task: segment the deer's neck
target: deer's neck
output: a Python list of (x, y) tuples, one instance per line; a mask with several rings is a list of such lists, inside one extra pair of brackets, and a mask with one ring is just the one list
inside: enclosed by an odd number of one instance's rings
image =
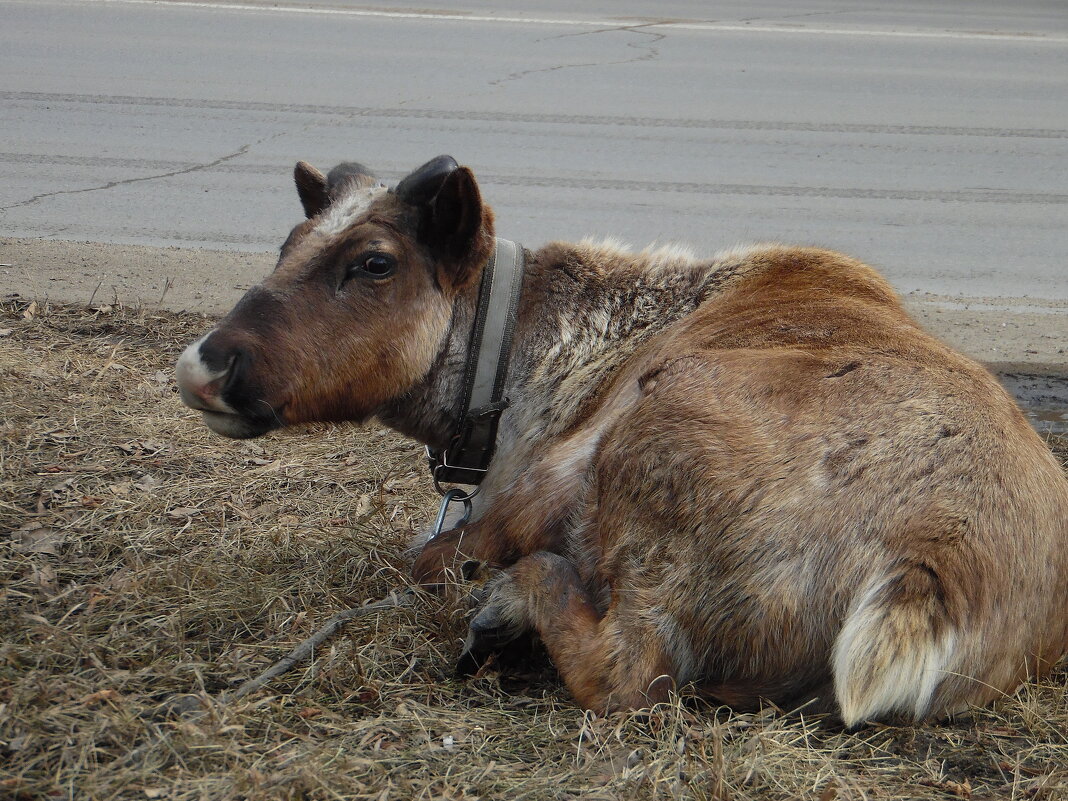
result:
[[(612, 246), (553, 243), (532, 254), (528, 260), (505, 392), (510, 405), (502, 418), (498, 441), (498, 455), (569, 429), (586, 414), (601, 388), (644, 342), (693, 310), (719, 285), (717, 263), (700, 263), (678, 250), (634, 254)], [(477, 285), (457, 299), (451, 323), (432, 369), (407, 395), (389, 404), (378, 416), (385, 424), (434, 448), (446, 447), (458, 425), (464, 376), (468, 360), (477, 356), (469, 352), (478, 291)]]

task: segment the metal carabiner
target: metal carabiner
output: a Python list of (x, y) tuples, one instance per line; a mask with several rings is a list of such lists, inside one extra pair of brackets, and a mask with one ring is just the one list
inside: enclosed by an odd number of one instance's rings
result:
[(464, 512), (456, 527), (462, 526), (469, 521), (472, 510), (471, 494), (466, 493), (458, 488), (452, 488), (444, 492), (435, 523), (430, 532), (428, 542), (436, 538), (441, 534), (449, 505), (454, 502), (462, 502), (464, 506)]

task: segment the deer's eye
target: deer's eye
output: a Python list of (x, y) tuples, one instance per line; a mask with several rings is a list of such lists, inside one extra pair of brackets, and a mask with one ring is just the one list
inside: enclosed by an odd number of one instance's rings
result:
[(396, 259), (388, 254), (378, 253), (368, 253), (355, 260), (349, 267), (346, 274), (346, 279), (362, 276), (376, 279), (385, 278), (393, 274), (397, 265)]

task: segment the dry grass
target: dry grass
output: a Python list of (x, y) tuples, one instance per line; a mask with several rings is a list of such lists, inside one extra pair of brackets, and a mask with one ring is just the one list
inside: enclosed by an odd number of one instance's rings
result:
[[(354, 428), (293, 432), (241, 444), (212, 435), (178, 402), (169, 371), (182, 346), (209, 326), (204, 318), (121, 308), (44, 307), (9, 301), (0, 322), (0, 799), (532, 798), (1068, 798), (1068, 673), (1064, 670), (964, 722), (916, 728), (873, 727), (853, 736), (803, 716), (733, 715), (683, 699), (640, 717), (593, 719), (577, 711), (545, 662), (534, 659), (525, 674), (458, 682), (450, 675), (464, 621), (456, 606), (432, 598), (354, 621), (307, 663), (245, 699), (223, 706), (217, 697), (281, 657), (336, 611), (378, 598), (405, 581), (399, 552), (413, 531), (426, 523), (435, 503), (416, 447), (383, 430)], [(204, 713), (183, 718), (172, 699), (193, 694)]]

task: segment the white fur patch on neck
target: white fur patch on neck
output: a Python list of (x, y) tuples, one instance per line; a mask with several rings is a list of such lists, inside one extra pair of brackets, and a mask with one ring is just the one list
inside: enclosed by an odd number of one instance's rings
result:
[(654, 243), (637, 252), (628, 244), (613, 237), (608, 237), (601, 239), (595, 239), (591, 237), (585, 237), (579, 242), (579, 246), (587, 250), (613, 256), (635, 256), (647, 261), (650, 266), (657, 266), (693, 263), (697, 259), (696, 255), (690, 247), (678, 244), (660, 244)]
[(713, 261), (743, 261), (755, 254), (760, 252), (782, 247), (778, 243), (767, 242), (761, 243), (737, 244), (733, 246), (719, 250), (713, 255)]
[(344, 231), (369, 209), (375, 199), (386, 191), (384, 184), (372, 187), (357, 187), (331, 205), (327, 210), (323, 218), (314, 229), (317, 233), (329, 236), (337, 235)]
[(633, 249), (630, 244), (623, 241), (613, 236), (607, 236), (598, 238), (593, 236), (585, 236), (577, 243), (579, 247), (591, 251), (614, 254), (621, 254), (628, 255), (633, 253)]
[(654, 243), (643, 250), (641, 255), (649, 259), (655, 264), (688, 263), (697, 261), (697, 256), (690, 246), (677, 243), (669, 243), (658, 245)]

